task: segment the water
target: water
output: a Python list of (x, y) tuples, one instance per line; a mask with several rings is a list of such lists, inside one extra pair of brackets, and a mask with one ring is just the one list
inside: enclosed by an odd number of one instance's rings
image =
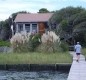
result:
[(67, 80), (68, 73), (63, 73), (55, 71), (47, 71), (33, 72), (23, 72), (9, 71), (0, 71), (0, 80)]

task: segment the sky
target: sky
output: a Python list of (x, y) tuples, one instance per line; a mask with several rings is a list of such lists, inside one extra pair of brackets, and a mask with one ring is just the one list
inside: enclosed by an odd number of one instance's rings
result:
[(40, 10), (38, 9), (45, 8), (46, 8), (50, 11), (60, 10), (61, 9), (69, 6), (78, 7), (86, 8), (86, 0), (0, 0), (0, 21), (4, 20), (8, 18), (10, 18), (8, 17), (12, 15), (10, 14), (20, 11), (26, 11), (32, 13), (36, 13)]

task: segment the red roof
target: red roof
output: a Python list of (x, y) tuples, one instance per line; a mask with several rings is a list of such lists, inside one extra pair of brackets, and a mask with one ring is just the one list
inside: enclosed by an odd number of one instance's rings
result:
[(19, 13), (16, 17), (14, 21), (15, 22), (47, 22), (53, 14), (54, 13), (33, 13), (35, 14), (31, 13), (32, 14), (28, 13)]

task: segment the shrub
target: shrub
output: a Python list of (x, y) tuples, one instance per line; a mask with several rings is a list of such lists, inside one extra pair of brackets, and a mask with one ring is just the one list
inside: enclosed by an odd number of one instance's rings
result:
[[(56, 52), (56, 50), (57, 52), (56, 47), (59, 46), (60, 41), (59, 36), (56, 35), (55, 32), (51, 31), (47, 31), (49, 32), (43, 34), (41, 38), (42, 43), (38, 48), (37, 50), (40, 52)], [(57, 46), (56, 45), (57, 42)]]
[(37, 34), (33, 34), (27, 33), (21, 32), (23, 33), (17, 33), (12, 37), (10, 41), (13, 48), (13, 51), (16, 52), (24, 52), (31, 51), (35, 51), (36, 47), (38, 47), (38, 46), (40, 43), (40, 41), (39, 41), (41, 37), (41, 35)]
[(37, 52), (50, 53), (61, 52), (61, 48), (59, 47), (60, 43), (58, 43), (58, 41), (54, 42), (53, 44), (49, 45), (43, 43), (38, 46), (37, 51)]
[(24, 33), (16, 33), (10, 40), (11, 44), (13, 48), (13, 51), (16, 52), (23, 52), (26, 51), (24, 52), (28, 51), (28, 42), (30, 37), (30, 33), (26, 33), (22, 32)]
[(9, 48), (10, 44), (10, 41), (6, 41), (0, 40), (0, 46), (8, 46)]
[(46, 43), (49, 42), (53, 43), (58, 40), (59, 43), (60, 41), (59, 36), (56, 35), (55, 32), (51, 31), (47, 31), (49, 32), (43, 34), (41, 38), (42, 43)]
[(68, 45), (65, 41), (61, 41), (60, 48), (62, 49), (60, 50), (64, 52), (68, 51), (69, 48)]
[(46, 52), (50, 52), (48, 53), (53, 52), (62, 51), (60, 50), (65, 51), (69, 50), (68, 49), (68, 45), (64, 42), (60, 42), (59, 36), (57, 36), (54, 32), (50, 31), (46, 33), (44, 33), (41, 37), (41, 35), (36, 33), (36, 34), (25, 33), (21, 33), (20, 35), (20, 33), (16, 33), (11, 39), (10, 41), (13, 48), (13, 51), (16, 52), (22, 52), (33, 51)]
[(30, 52), (31, 51), (35, 51), (37, 47), (38, 47), (41, 42), (40, 43), (41, 35), (39, 34), (34, 34), (30, 35), (29, 45), (28, 43), (29, 47)]

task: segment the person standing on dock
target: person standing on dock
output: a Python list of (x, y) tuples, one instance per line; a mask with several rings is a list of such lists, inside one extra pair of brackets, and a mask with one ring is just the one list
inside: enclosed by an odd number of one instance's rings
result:
[(75, 50), (77, 58), (77, 60), (75, 61), (79, 62), (81, 51), (81, 46), (79, 42), (77, 42), (77, 44), (75, 46)]

